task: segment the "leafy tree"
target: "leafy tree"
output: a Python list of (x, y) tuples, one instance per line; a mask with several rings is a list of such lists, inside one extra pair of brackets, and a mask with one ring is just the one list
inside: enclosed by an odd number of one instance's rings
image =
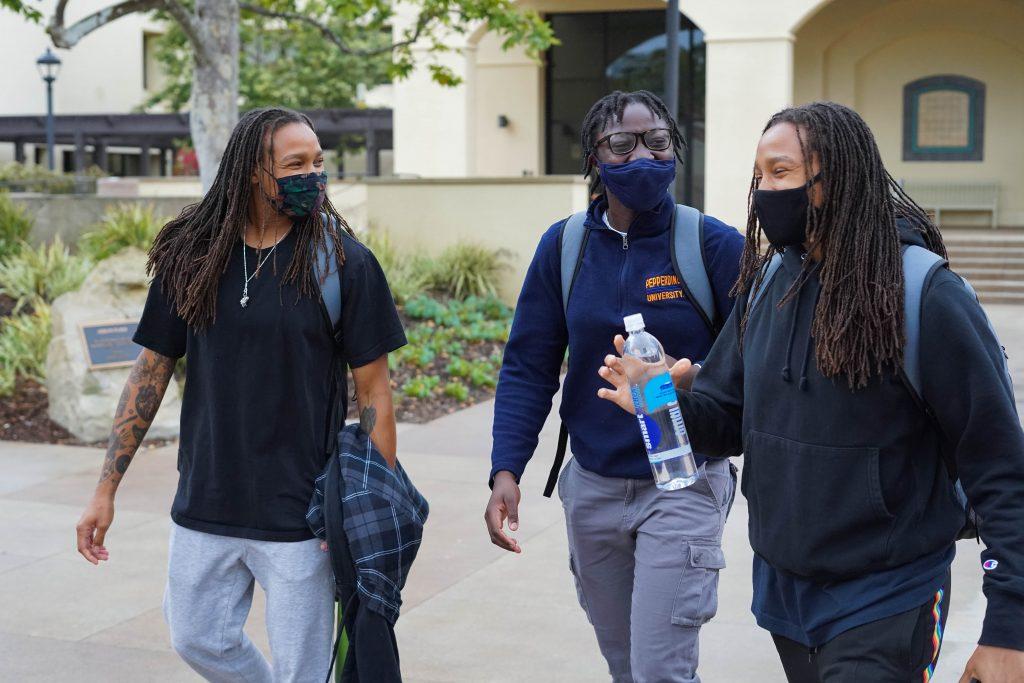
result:
[[(64, 14), (70, 0), (59, 0), (46, 29), (57, 47), (70, 48), (91, 32), (129, 14), (159, 12), (180, 28), (191, 59), (192, 78), (189, 96), (190, 126), (204, 187), (210, 186), (232, 128), (237, 120), (242, 68), (241, 50), (243, 21), (254, 15), (274, 22), (281, 32), (271, 42), (281, 47), (282, 62), (299, 65), (301, 55), (309, 55), (313, 62), (304, 62), (302, 68), (321, 69), (327, 79), (338, 77), (324, 68), (331, 50), (354, 60), (371, 60), (380, 55), (387, 55), (386, 74), (392, 78), (408, 77), (420, 55), (425, 55), (426, 67), (435, 81), (446, 86), (458, 83), (458, 76), (441, 62), (441, 56), (452, 49), (447, 42), (453, 34), (465, 34), (484, 24), (504, 39), (503, 47), (523, 46), (528, 54), (536, 57), (555, 41), (550, 26), (533, 10), (518, 7), (515, 0), (219, 0), (122, 0), (66, 26)], [(261, 97), (282, 92), (290, 78), (300, 92), (303, 87), (295, 69), (285, 69), (272, 83), (254, 86), (260, 79), (251, 79), (253, 104)], [(322, 39), (320, 51), (305, 38), (289, 42), (284, 36), (302, 31), (319, 33)], [(2, 6), (30, 16), (33, 11), (23, 0), (0, 0)], [(181, 78), (177, 95), (168, 94), (169, 101), (181, 101)]]
[(22, 0), (0, 0), (0, 8), (6, 8), (20, 14), (31, 21), (36, 22), (40, 21), (43, 15), (40, 11)]
[[(290, 28), (279, 20), (244, 12), (239, 25), (240, 52), (239, 96), (241, 109), (280, 104), (292, 108), (344, 108), (354, 106), (357, 100), (356, 86), (363, 84), (369, 87), (390, 81), (390, 57), (386, 50), (392, 40), (390, 31), (380, 31), (359, 37), (365, 50), (380, 50), (376, 55), (357, 56), (326, 46), (321, 32), (306, 23)], [(166, 84), (146, 102), (146, 106), (163, 105), (173, 111), (186, 110), (191, 96), (193, 63), (188, 39), (181, 27), (172, 23), (169, 30), (158, 41), (155, 55), (167, 77)]]

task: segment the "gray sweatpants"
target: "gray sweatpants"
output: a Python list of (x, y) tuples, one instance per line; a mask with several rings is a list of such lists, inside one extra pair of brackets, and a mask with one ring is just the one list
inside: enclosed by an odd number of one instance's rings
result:
[[(331, 658), (334, 614), (333, 577), (328, 555), (319, 548), (320, 541), (284, 542), (257, 541), (198, 532), (172, 523), (167, 586), (164, 599), (164, 614), (169, 626), (173, 649), (197, 672), (209, 681), (251, 683), (319, 683), (325, 679)], [(267, 595), (266, 620), (273, 663), (272, 667), (242, 630), (251, 606), (255, 581), (259, 583)]]
[(563, 470), (559, 480), (559, 493), (566, 517), (571, 568), (580, 602), (594, 629), (614, 683), (700, 683), (697, 673), (699, 628), (717, 612), (718, 571), (726, 566), (720, 540), (735, 491), (735, 470), (727, 460), (709, 460), (701, 469), (701, 478), (690, 487), (675, 491), (660, 491), (651, 479), (607, 478), (585, 470), (573, 459)]

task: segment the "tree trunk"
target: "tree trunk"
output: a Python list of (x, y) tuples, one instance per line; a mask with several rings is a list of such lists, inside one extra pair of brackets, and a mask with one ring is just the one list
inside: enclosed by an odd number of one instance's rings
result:
[(195, 23), (202, 45), (194, 46), (194, 73), (191, 95), (190, 129), (199, 167), (204, 194), (210, 187), (216, 175), (219, 164), (231, 132), (238, 118), (239, 72), (239, 11), (238, 0), (195, 0)]

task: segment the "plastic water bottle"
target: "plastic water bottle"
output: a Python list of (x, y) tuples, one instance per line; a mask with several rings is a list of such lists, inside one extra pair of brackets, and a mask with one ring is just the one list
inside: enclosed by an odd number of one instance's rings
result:
[(674, 490), (688, 487), (698, 479), (698, 473), (662, 345), (655, 337), (646, 332), (642, 314), (635, 314), (624, 318), (625, 327), (628, 334), (622, 360), (631, 389), (632, 398), (657, 488), (664, 490)]

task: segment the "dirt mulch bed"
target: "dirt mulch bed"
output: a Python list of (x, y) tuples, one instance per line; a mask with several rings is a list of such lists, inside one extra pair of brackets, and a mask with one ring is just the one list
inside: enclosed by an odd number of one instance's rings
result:
[[(7, 397), (0, 397), (0, 440), (76, 445), (105, 446), (105, 442), (91, 444), (80, 441), (48, 417), (48, 397), (45, 387), (32, 380), (19, 380), (14, 393)], [(405, 382), (417, 375), (435, 375), (441, 378), (442, 386), (448, 379), (446, 368), (450, 358), (440, 354), (428, 367), (418, 368), (407, 365), (400, 366), (391, 373), (391, 384), (396, 396), (396, 417), (399, 422), (425, 423), (493, 398), (494, 388), (474, 387), (468, 380), (463, 380), (469, 390), (469, 398), (464, 402), (442, 394), (436, 394), (429, 399), (410, 398), (401, 394), (401, 389)], [(460, 358), (473, 361), (489, 358), (493, 353), (501, 354), (505, 344), (496, 342), (466, 343)], [(358, 420), (358, 411), (353, 393), (354, 383), (349, 378), (349, 420)], [(0, 317), (8, 315), (13, 307), (14, 300), (0, 294)], [(147, 446), (162, 446), (166, 441), (146, 441)], [(406, 328), (418, 322), (405, 319)]]
[(32, 380), (19, 380), (14, 393), (7, 397), (0, 397), (0, 440), (82, 445), (79, 441), (63, 428), (48, 418), (48, 397), (45, 387)]
[[(459, 401), (443, 394), (437, 394), (428, 399), (411, 398), (401, 395), (401, 388), (405, 382), (418, 374), (425, 375), (435, 375), (441, 378), (442, 386), (449, 379), (446, 368), (451, 359), (446, 356), (439, 356), (426, 368), (415, 368), (411, 366), (400, 366), (392, 372), (392, 386), (397, 398), (395, 408), (398, 422), (424, 423), (493, 398), (496, 390), (486, 387), (475, 387), (465, 378), (463, 382), (469, 390), (469, 398), (465, 401)], [(501, 355), (505, 344), (494, 342), (467, 343), (460, 358), (471, 362), (486, 359), (496, 353)], [(356, 412), (354, 406), (349, 413)]]
[(0, 294), (0, 318), (9, 316), (13, 313), (16, 303), (15, 299), (5, 294)]

